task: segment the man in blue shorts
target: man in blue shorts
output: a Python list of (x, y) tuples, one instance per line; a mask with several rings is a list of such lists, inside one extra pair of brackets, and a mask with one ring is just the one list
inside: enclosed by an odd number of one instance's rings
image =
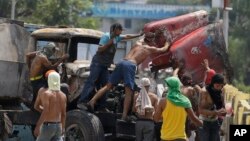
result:
[[(86, 103), (90, 100), (91, 96), (91, 94), (96, 87), (96, 82), (98, 81), (97, 89), (102, 88), (100, 87), (105, 86), (108, 80), (109, 74), (108, 67), (113, 63), (113, 59), (116, 51), (117, 45), (120, 41), (124, 40), (131, 39), (138, 37), (142, 35), (142, 33), (138, 34), (131, 34), (121, 35), (123, 28), (120, 23), (114, 23), (110, 28), (110, 32), (104, 34), (101, 38), (99, 43), (99, 47), (96, 53), (92, 59), (92, 61), (90, 67), (90, 74), (88, 77), (80, 96), (80, 98), (77, 106), (81, 108), (81, 107), (85, 107), (86, 109)], [(104, 98), (101, 103), (101, 108), (104, 108), (104, 103), (106, 99)]]
[(100, 99), (106, 92), (106, 91), (110, 90), (113, 86), (114, 85), (118, 84), (122, 79), (125, 85), (125, 97), (123, 111), (122, 118), (124, 121), (127, 117), (128, 112), (130, 107), (132, 93), (133, 93), (135, 83), (134, 80), (136, 72), (136, 69), (137, 65), (141, 64), (149, 55), (156, 53), (165, 53), (169, 46), (170, 45), (166, 42), (163, 48), (158, 48), (145, 44), (143, 39), (141, 39), (134, 45), (124, 59), (117, 64), (115, 69), (111, 75), (111, 76), (107, 85), (100, 89), (89, 102), (89, 104), (92, 108), (93, 109), (98, 99)]

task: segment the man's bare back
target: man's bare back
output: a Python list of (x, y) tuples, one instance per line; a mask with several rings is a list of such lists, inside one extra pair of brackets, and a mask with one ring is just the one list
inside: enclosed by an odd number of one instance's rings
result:
[(170, 45), (166, 42), (164, 47), (161, 48), (157, 48), (152, 46), (147, 45), (141, 40), (139, 40), (131, 49), (130, 51), (125, 57), (126, 60), (129, 60), (133, 62), (138, 65), (144, 61), (149, 55), (156, 53), (161, 53), (165, 52), (168, 48), (169, 46)]
[[(152, 119), (153, 121), (153, 114), (156, 109), (158, 103), (158, 99), (156, 95), (156, 94), (149, 92), (148, 95), (151, 101), (152, 107), (153, 105), (154, 110), (149, 109), (149, 111), (144, 113), (146, 114), (144, 116), (140, 115), (138, 115), (139, 118), (148, 119)], [(137, 97), (138, 99), (139, 94), (136, 94), (134, 97), (134, 105), (133, 103), (134, 106), (133, 107), (135, 108), (135, 104)], [(132, 110), (136, 111), (136, 109), (134, 109)]]
[(35, 130), (36, 135), (38, 134), (39, 128), (44, 122), (60, 122), (62, 125), (62, 129), (64, 129), (65, 125), (66, 107), (66, 96), (63, 92), (59, 91), (44, 90), (43, 88), (39, 90), (37, 99), (36, 100), (34, 108), (38, 111), (41, 112), (41, 116), (39, 120), (36, 125), (37, 131)]
[[(48, 60), (47, 56), (40, 52), (32, 52), (26, 55), (27, 59), (28, 66), (30, 67), (30, 78), (35, 77), (42, 75), (43, 75), (44, 72), (49, 69), (54, 69), (62, 62), (70, 56), (68, 55), (67, 54), (62, 56), (55, 64), (53, 64)], [(32, 63), (31, 61), (32, 59)]]
[(47, 92), (46, 90), (41, 98), (42, 104), (42, 105), (46, 105), (47, 104), (49, 111), (48, 115), (46, 115), (45, 121), (52, 122), (60, 122), (61, 120), (61, 115), (63, 112), (66, 105), (66, 98), (65, 94), (64, 94), (60, 91), (53, 91), (47, 90)]
[(43, 75), (44, 70), (45, 72), (44, 68), (45, 70), (44, 64), (49, 64), (47, 65), (51, 64), (48, 60), (46, 56), (42, 55), (36, 55), (31, 64), (30, 73), (30, 77), (35, 77), (41, 75)]

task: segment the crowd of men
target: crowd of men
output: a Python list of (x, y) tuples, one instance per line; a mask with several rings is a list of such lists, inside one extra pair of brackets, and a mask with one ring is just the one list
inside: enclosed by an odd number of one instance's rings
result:
[[(110, 75), (108, 68), (113, 62), (114, 57), (118, 43), (122, 40), (137, 38), (143, 35), (143, 33), (122, 35), (123, 27), (118, 23), (111, 25), (110, 32), (104, 34), (100, 40), (98, 49), (92, 60), (90, 68), (90, 74), (86, 81), (78, 102), (78, 108), (95, 110), (100, 109), (105, 109), (106, 93), (115, 85), (121, 82), (125, 85), (125, 97), (123, 107), (122, 120), (128, 121), (128, 113), (131, 106), (137, 118), (136, 123), (136, 141), (153, 141), (154, 139), (165, 141), (186, 141), (191, 134), (189, 131), (194, 130), (196, 133), (197, 140), (206, 141), (220, 141), (220, 126), (226, 113), (224, 103), (222, 90), (225, 83), (224, 77), (213, 70), (209, 68), (208, 60), (204, 60), (203, 64), (206, 69), (203, 86), (193, 85), (191, 76), (185, 74), (179, 78), (178, 73), (182, 69), (181, 65), (174, 67), (173, 76), (168, 77), (164, 80), (166, 88), (164, 96), (160, 98), (155, 94), (149, 91), (151, 83), (149, 78), (141, 78), (140, 83), (140, 91), (135, 92), (135, 77), (137, 66), (141, 64), (149, 55), (162, 53), (166, 52), (170, 44), (166, 42), (164, 46), (159, 48), (146, 44), (143, 37), (132, 46), (130, 51), (121, 61), (117, 63), (114, 71)], [(30, 68), (30, 80), (32, 84), (34, 93), (34, 109), (42, 113), (34, 130), (34, 134), (38, 141), (61, 140), (64, 133), (66, 112), (66, 107), (67, 99), (65, 95), (61, 90), (60, 75), (55, 71), (46, 71), (49, 70), (56, 70), (57, 66), (70, 56), (66, 55), (53, 64), (47, 59), (57, 50), (54, 44), (49, 44), (49, 51), (45, 51), (35, 52), (27, 54), (27, 61)], [(46, 82), (41, 78), (46, 73)], [(92, 94), (96, 88), (98, 90), (93, 96)]]

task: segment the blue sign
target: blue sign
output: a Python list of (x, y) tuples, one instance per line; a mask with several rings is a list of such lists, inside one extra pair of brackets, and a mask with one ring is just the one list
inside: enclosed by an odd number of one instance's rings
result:
[(140, 4), (120, 3), (95, 3), (92, 9), (93, 14), (92, 16), (100, 17), (119, 18), (126, 18), (147, 19), (161, 19), (176, 16), (180, 14), (178, 13), (184, 13), (191, 12), (199, 10), (203, 10), (210, 11), (210, 7), (208, 6), (188, 6), (170, 5), (166, 5)]

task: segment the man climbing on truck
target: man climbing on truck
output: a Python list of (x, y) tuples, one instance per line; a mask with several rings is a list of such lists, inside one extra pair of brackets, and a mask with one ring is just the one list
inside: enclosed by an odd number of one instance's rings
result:
[[(90, 99), (92, 95), (91, 95), (93, 91), (95, 88), (99, 89), (103, 86), (105, 86), (108, 80), (109, 74), (108, 67), (113, 63), (113, 59), (115, 55), (118, 43), (123, 40), (132, 39), (137, 37), (142, 36), (143, 33), (135, 34), (129, 34), (121, 35), (123, 28), (121, 24), (119, 23), (113, 23), (110, 28), (110, 32), (105, 33), (101, 38), (100, 40), (98, 49), (92, 60), (90, 67), (90, 73), (85, 84), (80, 96), (78, 103), (78, 107), (81, 107), (86, 108), (86, 104)], [(106, 99), (102, 99), (100, 103), (100, 107), (98, 108), (105, 109), (104, 104)], [(98, 79), (98, 85), (95, 85), (95, 84)]]
[(131, 100), (132, 95), (135, 83), (134, 81), (136, 70), (137, 65), (141, 64), (149, 55), (156, 53), (162, 53), (166, 52), (169, 47), (169, 45), (167, 41), (164, 46), (162, 48), (158, 48), (153, 46), (150, 46), (145, 43), (143, 37), (141, 40), (137, 41), (137, 43), (131, 48), (130, 52), (126, 55), (124, 59), (117, 64), (115, 69), (111, 75), (111, 76), (107, 85), (100, 89), (89, 102), (89, 104), (94, 110), (94, 107), (98, 99), (99, 99), (109, 90), (115, 85), (118, 84), (122, 79), (125, 85), (125, 97), (123, 111), (122, 116), (122, 120), (126, 120), (129, 109), (130, 108)]
[(56, 63), (52, 64), (49, 60), (48, 58), (50, 58), (56, 51), (56, 47), (54, 43), (48, 43), (43, 49), (42, 51), (31, 52), (27, 54), (26, 53), (26, 58), (27, 62), (30, 72), (30, 79), (33, 90), (33, 98), (32, 102), (33, 104), (35, 100), (37, 95), (38, 90), (46, 84), (46, 82), (43, 76), (46, 71), (50, 69), (56, 69), (56, 67), (66, 59), (68, 58), (68, 56), (67, 54), (61, 57)]

